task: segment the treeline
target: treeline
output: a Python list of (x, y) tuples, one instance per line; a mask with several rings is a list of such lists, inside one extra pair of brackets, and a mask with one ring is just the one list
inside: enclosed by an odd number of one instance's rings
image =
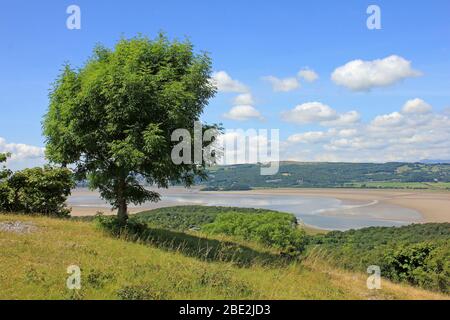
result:
[[(54, 168), (49, 166), (24, 169), (25, 170), (13, 172), (7, 169), (4, 166), (0, 168), (0, 212), (7, 212), (31, 214), (39, 214), (51, 216), (65, 217), (70, 215), (70, 211), (65, 205), (67, 198), (70, 194), (70, 190), (74, 187), (74, 183), (71, 171), (65, 168)], [(5, 162), (10, 155), (8, 154), (0, 154), (0, 163)]]
[(227, 166), (219, 166), (209, 170), (206, 185), (207, 190), (233, 190), (237, 188), (243, 190), (256, 187), (349, 187), (353, 184), (363, 187), (365, 182), (377, 182), (381, 181), (388, 182), (408, 183), (415, 182), (450, 183), (450, 164), (396, 163), (324, 163), (281, 162), (278, 174), (270, 176), (264, 176), (260, 174), (261, 164), (247, 164)]
[(422, 287), (422, 288), (439, 291), (446, 293), (450, 293), (450, 223), (429, 223), (427, 224), (416, 224), (400, 227), (373, 227), (356, 230), (351, 230), (343, 232), (335, 231), (325, 234), (308, 237), (308, 255), (317, 255), (340, 267), (357, 271), (365, 272), (368, 266), (373, 265), (379, 266), (383, 277), (399, 282), (404, 282)]

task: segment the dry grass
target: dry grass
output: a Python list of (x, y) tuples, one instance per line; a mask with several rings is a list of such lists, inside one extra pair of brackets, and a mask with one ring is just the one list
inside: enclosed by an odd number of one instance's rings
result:
[[(19, 234), (8, 232), (0, 232), (0, 299), (187, 299), (449, 299), (446, 296), (384, 281), (382, 290), (373, 291), (366, 289), (366, 275), (346, 272), (332, 268), (320, 261), (311, 259), (304, 262), (281, 267), (256, 265), (240, 267), (230, 262), (203, 261), (193, 257), (189, 257), (180, 252), (160, 249), (154, 246), (140, 244), (112, 238), (96, 228), (93, 223), (24, 216), (0, 215), (0, 222), (13, 221), (32, 222), (38, 229), (29, 234)], [(69, 265), (79, 265), (82, 271), (82, 289), (77, 292), (66, 289), (67, 270)]]

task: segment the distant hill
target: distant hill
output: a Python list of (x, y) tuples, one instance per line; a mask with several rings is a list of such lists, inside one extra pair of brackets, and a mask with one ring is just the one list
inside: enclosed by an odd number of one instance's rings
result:
[(255, 188), (262, 187), (333, 187), (386, 188), (415, 188), (424, 189), (434, 187), (441, 189), (450, 189), (450, 163), (444, 164), (402, 163), (398, 162), (382, 163), (338, 163), (316, 162), (291, 162), (281, 162), (278, 173), (271, 176), (264, 176), (260, 174), (261, 164), (245, 164), (213, 167), (209, 172), (209, 179), (205, 182), (207, 190), (226, 190)]
[(421, 160), (420, 163), (427, 164), (450, 164), (450, 160), (437, 160), (423, 159), (425, 160)]

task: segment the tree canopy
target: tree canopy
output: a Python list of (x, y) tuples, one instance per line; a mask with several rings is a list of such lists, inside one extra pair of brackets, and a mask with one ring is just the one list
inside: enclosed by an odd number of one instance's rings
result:
[(127, 220), (127, 205), (159, 200), (159, 194), (145, 189), (139, 182), (142, 176), (148, 183), (167, 188), (173, 181), (190, 187), (196, 176), (205, 177), (205, 164), (185, 163), (175, 165), (170, 157), (174, 144), (170, 137), (174, 130), (181, 128), (193, 131), (194, 122), (198, 121), (209, 99), (214, 96), (216, 89), (210, 80), (211, 72), (211, 60), (206, 53), (195, 53), (190, 41), (170, 41), (161, 33), (155, 40), (140, 36), (130, 39), (121, 39), (112, 50), (99, 45), (95, 47), (92, 57), (78, 70), (66, 65), (57, 79), (50, 94), (49, 108), (43, 122), (43, 131), (47, 141), (46, 156), (54, 163), (74, 166), (77, 179), (88, 179), (91, 188), (99, 189), (102, 197), (110, 202), (113, 207), (118, 209), (119, 219)]

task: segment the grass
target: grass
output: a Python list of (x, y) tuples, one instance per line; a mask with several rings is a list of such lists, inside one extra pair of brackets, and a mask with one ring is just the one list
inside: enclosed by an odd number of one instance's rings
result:
[(326, 234), (330, 231), (329, 230), (321, 229), (316, 227), (303, 224), (299, 224), (298, 227), (304, 230), (306, 235), (312, 236), (317, 235), (321, 235)]
[[(38, 227), (37, 232), (26, 234), (0, 232), (0, 299), (448, 299), (448, 296), (413, 288), (405, 285), (393, 284), (386, 280), (382, 282), (383, 289), (374, 291), (366, 288), (367, 275), (347, 272), (331, 267), (320, 260), (311, 258), (301, 263), (292, 263), (285, 265), (266, 265), (256, 262), (249, 265), (238, 265), (232, 261), (223, 261), (211, 259), (202, 259), (196, 255), (190, 255), (175, 247), (161, 246), (156, 243), (135, 242), (114, 238), (97, 228), (93, 222), (53, 219), (49, 218), (12, 215), (0, 215), (0, 222), (15, 221), (31, 222)], [(82, 274), (82, 289), (76, 292), (66, 289), (67, 269), (71, 264), (80, 266)], [(247, 247), (264, 254), (271, 253), (265, 251), (256, 244), (248, 243)]]

